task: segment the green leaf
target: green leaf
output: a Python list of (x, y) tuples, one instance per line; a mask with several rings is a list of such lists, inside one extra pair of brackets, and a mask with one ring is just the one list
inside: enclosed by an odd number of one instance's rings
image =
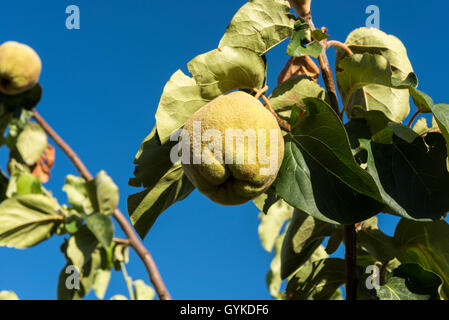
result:
[(191, 116), (195, 112), (210, 101), (205, 99), (201, 96), (201, 89), (193, 79), (186, 75), (180, 70), (175, 72), (167, 83), (165, 87), (156, 112), (156, 125), (158, 129), (158, 134), (162, 143), (169, 141), (170, 135), (176, 130), (182, 127)]
[[(267, 208), (258, 208), (263, 211), (259, 214), (260, 223), (258, 229), (258, 233), (263, 247), (266, 251), (271, 252), (275, 244), (276, 240), (279, 236), (281, 232), (282, 228), (285, 224), (291, 217), (294, 209), (283, 200), (277, 197), (276, 201)], [(266, 194), (261, 196), (267, 196)]]
[(114, 226), (112, 221), (110, 217), (104, 214), (100, 213), (95, 213), (88, 215), (83, 215), (86, 225), (89, 229), (95, 236), (97, 239), (103, 246), (106, 249), (110, 247), (113, 239), (114, 233)]
[(359, 119), (364, 120), (364, 124), (368, 127), (369, 131), (369, 138), (374, 142), (387, 144), (392, 143), (393, 133), (394, 135), (393, 129), (388, 125), (392, 122), (388, 118), (382, 111), (374, 110), (368, 111), (364, 110), (361, 106), (353, 106), (351, 114), (351, 121)]
[(0, 291), (0, 301), (3, 300), (19, 300), (19, 299), (15, 292), (11, 291)]
[(249, 89), (256, 88), (260, 89), (264, 86), (266, 75), (266, 68), (264, 60), (257, 54), (250, 50), (243, 48), (222, 47), (198, 56), (189, 62), (187, 66), (189, 70), (196, 82), (201, 88), (201, 94), (203, 98), (211, 100), (219, 96), (230, 92), (236, 89)]
[(413, 87), (412, 86), (409, 90), (411, 96), (417, 109), (422, 113), (430, 113), (432, 112), (432, 108), (434, 104), (432, 98), (423, 92)]
[(67, 259), (80, 270), (81, 270), (84, 265), (89, 262), (92, 257), (93, 252), (95, 251), (98, 245), (98, 241), (94, 234), (86, 227), (82, 227), (77, 233), (70, 237), (67, 243), (67, 247), (65, 252)]
[(145, 190), (128, 197), (128, 210), (131, 220), (140, 236), (143, 237), (148, 233), (158, 216), (165, 210), (177, 201), (181, 201), (191, 193), (195, 188), (184, 174), (180, 164), (173, 164), (170, 159), (170, 153), (177, 142), (168, 142), (162, 145), (160, 141), (155, 127), (150, 134), (143, 142), (134, 162), (136, 165), (134, 172), (135, 178), (130, 179), (129, 184), (136, 187), (144, 186)]
[(437, 130), (438, 129), (438, 125), (434, 126), (433, 120), (432, 122), (432, 126), (430, 127), (428, 126), (427, 119), (423, 117), (420, 117), (416, 122), (413, 127), (413, 131), (415, 131), (418, 135), (422, 136), (430, 132), (433, 132)]
[(87, 181), (83, 178), (70, 175), (66, 176), (66, 182), (63, 188), (67, 195), (69, 203), (78, 211), (88, 214), (95, 212), (100, 212), (107, 215), (111, 215), (117, 206), (119, 197), (118, 188), (110, 177), (104, 171), (100, 171), (93, 181)]
[(412, 292), (416, 294), (422, 295), (426, 295), (428, 299), (439, 299), (438, 290), (442, 284), (442, 281), (439, 276), (432, 272), (424, 270), (422, 267), (417, 264), (400, 264), (393, 272), (393, 276), (402, 278), (406, 280), (405, 283), (408, 289)]
[(315, 251), (321, 244), (326, 236), (330, 236), (334, 228), (331, 224), (317, 220), (303, 212), (295, 209), (293, 216), (286, 233), (282, 247), (281, 256), (281, 278), (284, 279), (288, 277), (308, 260)]
[(439, 276), (443, 282), (442, 286), (439, 289), (439, 293), (442, 299), (449, 299), (449, 242), (445, 241), (449, 238), (449, 226), (446, 221), (419, 222), (402, 219), (397, 226), (394, 237), (399, 247), (398, 258), (401, 263), (414, 263), (420, 265), (424, 270), (432, 272)]
[(47, 146), (47, 137), (45, 131), (36, 123), (29, 123), (23, 131), (18, 135), (16, 146), (19, 153), (24, 162), (29, 166), (34, 165), (39, 159), (45, 150)]
[(17, 186), (16, 193), (17, 195), (30, 194), (43, 194), (42, 186), (39, 177), (35, 177), (34, 175), (27, 173), (23, 173), (25, 174), (21, 174), (17, 180)]
[(151, 228), (160, 214), (164, 211), (171, 205), (186, 198), (195, 188), (184, 174), (182, 167), (178, 165), (167, 172), (157, 183), (154, 187), (128, 197), (128, 210), (130, 214), (131, 221), (139, 235), (144, 238)]
[(378, 261), (385, 262), (392, 260), (396, 256), (397, 248), (394, 239), (381, 231), (378, 226), (378, 220), (376, 216), (362, 222), (360, 226), (360, 229), (357, 233), (357, 243), (364, 249), (373, 257)]
[(77, 177), (73, 175), (67, 175), (65, 183), (63, 189), (66, 193), (68, 198), (68, 202), (77, 210), (88, 214), (93, 213), (95, 209), (92, 203), (92, 199), (91, 198), (93, 193), (91, 189), (91, 185), (87, 183), (85, 179), (81, 177)]
[(62, 222), (63, 217), (55, 213), (59, 210), (59, 205), (53, 200), (43, 195), (33, 194), (27, 195), (20, 195), (10, 199), (5, 200), (0, 206), (0, 246), (14, 247), (19, 249), (31, 247), (49, 238), (54, 232), (57, 225)]
[(337, 81), (344, 105), (349, 115), (351, 115), (352, 106), (357, 105), (361, 105), (366, 111), (375, 110), (382, 111), (391, 121), (400, 122), (406, 118), (410, 110), (408, 88), (417, 86), (417, 78), (413, 73), (409, 73), (405, 79), (395, 77), (390, 64), (386, 58), (380, 55), (374, 55), (367, 53), (362, 54), (355, 54), (339, 61), (337, 71)]
[(315, 218), (326, 222), (338, 224), (349, 224), (359, 222), (369, 218), (381, 211), (383, 206), (378, 202), (355, 192), (334, 175), (332, 174), (306, 152), (297, 144), (289, 139), (285, 139), (286, 143), (284, 157), (275, 185), (277, 191), (287, 203), (308, 214)]
[(362, 148), (367, 151), (367, 170), (376, 182), (386, 205), (385, 211), (409, 219), (429, 221), (445, 217), (449, 207), (449, 198), (445, 189), (449, 182), (449, 174), (446, 169), (446, 160), (447, 154), (444, 141), (441, 135), (437, 133), (429, 133), (425, 138), (417, 137), (411, 144), (395, 136), (392, 144), (381, 144), (370, 142), (366, 140), (361, 140)]
[[(321, 220), (332, 223), (352, 223), (361, 221), (374, 215), (379, 206), (366, 203), (368, 197), (375, 202), (382, 203), (382, 199), (375, 183), (371, 176), (358, 165), (353, 157), (346, 132), (338, 117), (328, 104), (318, 98), (308, 98), (303, 100), (307, 106), (307, 113), (302, 117), (292, 114), (292, 124), (291, 139), (294, 143), (287, 141), (285, 151), (284, 158), (276, 184), (276, 191), (291, 205), (300, 210)], [(367, 207), (357, 212), (353, 209), (359, 210), (358, 204)], [(331, 204), (333, 197), (335, 202)]]
[(435, 121), (437, 124), (441, 132), (445, 139), (448, 152), (449, 154), (449, 104), (439, 104), (435, 105), (432, 105), (431, 108)]
[(429, 296), (415, 294), (408, 289), (406, 284), (406, 280), (402, 278), (396, 277), (391, 277), (386, 284), (382, 286), (377, 290), (377, 294), (380, 300), (427, 300)]
[(99, 269), (94, 272), (92, 287), (96, 295), (99, 299), (104, 299), (107, 289), (108, 288), (111, 276), (111, 271), (107, 269)]
[(109, 215), (113, 214), (114, 210), (117, 208), (119, 199), (119, 192), (118, 188), (110, 177), (106, 173), (105, 171), (101, 170), (97, 175), (93, 181), (95, 185), (96, 196), (98, 207), (98, 211), (104, 214)]
[(219, 48), (227, 46), (230, 47), (241, 47), (249, 49), (261, 55), (262, 55), (287, 38), (292, 35), (294, 21), (294, 17), (289, 14), (290, 7), (286, 1), (280, 0), (251, 0), (242, 6), (234, 16), (219, 44)]
[(322, 51), (324, 47), (318, 42), (321, 41), (316, 39), (312, 42), (312, 37), (314, 36), (322, 39), (324, 35), (317, 32), (313, 33), (310, 29), (308, 24), (300, 20), (295, 23), (294, 30), (289, 44), (287, 50), (287, 55), (294, 57), (299, 57), (307, 55), (318, 58)]
[(284, 239), (285, 234), (281, 234), (283, 235), (277, 237), (274, 244), (275, 254), (270, 264), (270, 269), (266, 275), (266, 281), (268, 289), (271, 295), (276, 299), (281, 300), (285, 299), (285, 294), (281, 290), (282, 281), (281, 274), (281, 250)]
[(143, 280), (137, 280), (133, 282), (135, 299), (138, 300), (153, 300), (155, 296), (155, 292), (153, 288), (145, 283)]
[[(77, 300), (82, 298), (88, 294), (93, 287), (98, 297), (104, 296), (108, 283), (108, 272), (110, 269), (106, 252), (99, 244), (97, 239), (87, 227), (83, 225), (77, 233), (70, 237), (70, 239), (64, 243), (61, 249), (64, 253), (67, 260), (67, 264), (61, 271), (58, 282), (58, 299), (67, 300)], [(70, 279), (69, 277), (73, 277), (73, 273), (66, 272), (66, 268), (71, 265), (75, 266), (79, 273), (79, 288), (69, 288), (67, 285)]]
[(306, 106), (302, 99), (313, 97), (319, 98), (323, 100), (327, 99), (325, 90), (313, 81), (304, 76), (298, 76), (290, 78), (275, 88), (269, 98), (274, 110), (284, 119), (290, 119), (291, 110), (296, 107), (306, 111)]
[(345, 263), (344, 260), (335, 258), (329, 258), (311, 262), (310, 262), (301, 267), (292, 279), (288, 283), (286, 291), (287, 299), (292, 300), (328, 300), (333, 296), (340, 286), (344, 284), (346, 279)]

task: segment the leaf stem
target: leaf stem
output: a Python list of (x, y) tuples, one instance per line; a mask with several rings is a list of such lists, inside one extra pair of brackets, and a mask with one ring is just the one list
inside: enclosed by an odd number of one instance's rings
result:
[(331, 41), (327, 41), (327, 48), (334, 46), (339, 47), (346, 51), (350, 56), (354, 55), (354, 54), (350, 48), (343, 43), (339, 41), (333, 40), (329, 40)]
[(125, 266), (124, 262), (120, 262), (120, 267), (125, 281), (128, 289), (129, 295), (131, 300), (135, 300), (135, 297), (133, 287), (132, 280), (129, 276), (127, 272), (126, 266)]
[(414, 114), (410, 120), (408, 124), (408, 128), (411, 128), (412, 125), (417, 116), (421, 113), (420, 110), (417, 110)]
[(287, 132), (291, 132), (291, 127), (289, 123), (281, 118), (280, 117), (274, 110), (268, 98), (262, 93), (260, 92), (263, 90), (267, 91), (268, 87), (267, 86), (263, 89), (259, 90), (256, 88), (251, 89), (256, 92), (256, 96), (260, 97), (265, 103), (269, 110), (273, 115), (276, 119), (281, 129)]
[(346, 225), (344, 228), (345, 257), (346, 269), (346, 300), (356, 300), (357, 285), (357, 281), (356, 258), (356, 232), (355, 225)]
[[(129, 244), (136, 252), (146, 267), (150, 280), (154, 287), (158, 295), (161, 300), (171, 300), (171, 297), (164, 283), (157, 267), (149, 251), (145, 247), (143, 243), (137, 235), (133, 227), (120, 210), (117, 207), (114, 211), (113, 215), (128, 238)], [(93, 179), (93, 177), (79, 157), (73, 150), (56, 132), (34, 108), (33, 111), (33, 117), (44, 130), (62, 150), (72, 162), (83, 178), (89, 181)]]

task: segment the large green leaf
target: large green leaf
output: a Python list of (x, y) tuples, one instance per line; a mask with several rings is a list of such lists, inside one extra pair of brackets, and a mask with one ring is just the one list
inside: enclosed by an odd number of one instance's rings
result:
[(160, 214), (173, 204), (186, 198), (195, 188), (184, 174), (182, 167), (179, 165), (169, 170), (157, 183), (154, 187), (128, 197), (128, 210), (130, 214), (131, 221), (139, 235), (144, 238), (151, 228)]
[(395, 231), (394, 237), (399, 247), (398, 258), (403, 264), (408, 263), (412, 263), (420, 265), (424, 270), (432, 272), (439, 276), (443, 282), (442, 286), (439, 289), (440, 296), (444, 299), (449, 299), (449, 243), (447, 240), (449, 236), (449, 226), (445, 221), (419, 222), (403, 219), (399, 223)]
[(164, 143), (168, 141), (172, 133), (177, 129), (181, 128), (194, 112), (210, 101), (201, 97), (201, 89), (192, 78), (186, 75), (180, 70), (175, 72), (167, 83), (165, 87), (156, 112), (156, 123), (158, 130), (158, 134), (162, 143)]
[[(392, 68), (392, 73), (395, 78), (401, 79), (405, 79), (413, 69), (408, 57), (406, 48), (398, 38), (392, 35), (389, 35), (378, 29), (362, 27), (355, 30), (347, 37), (345, 44), (356, 54), (361, 54), (366, 53), (379, 55), (387, 59)], [(379, 110), (384, 112), (391, 120), (399, 122), (406, 118), (410, 109), (408, 91), (383, 86), (378, 84), (371, 84), (355, 91), (352, 98), (351, 105), (361, 105), (367, 110)], [(347, 54), (346, 52), (337, 47), (337, 59), (336, 66)], [(351, 106), (347, 109), (350, 113)]]
[(305, 103), (304, 105), (303, 99), (311, 97), (315, 97), (323, 100), (327, 99), (325, 90), (316, 83), (305, 76), (297, 76), (288, 79), (275, 88), (269, 98), (274, 110), (284, 119), (288, 119), (290, 116), (292, 108), (297, 107), (303, 110), (307, 109)]
[(168, 142), (162, 145), (155, 127), (150, 134), (143, 142), (134, 162), (136, 165), (134, 172), (135, 178), (130, 179), (129, 184), (136, 187), (144, 186), (145, 190), (128, 197), (128, 210), (131, 220), (139, 235), (143, 238), (149, 231), (159, 215), (174, 203), (182, 200), (190, 194), (195, 188), (184, 174), (181, 164), (172, 164), (170, 157), (170, 153), (177, 142)]
[(229, 46), (230, 47), (241, 47), (250, 49), (261, 55), (265, 53), (278, 44), (293, 34), (294, 17), (289, 14), (290, 7), (286, 1), (282, 0), (251, 0), (242, 6), (233, 18), (220, 42), (219, 47)]
[[(446, 161), (447, 153), (443, 137), (437, 133), (429, 133), (425, 138), (417, 137), (410, 143), (394, 135), (392, 144), (382, 144), (361, 140), (362, 148), (367, 151), (367, 169), (376, 182), (386, 205), (385, 211), (410, 219), (421, 220), (432, 220), (444, 218), (449, 208), (449, 198), (446, 191), (446, 187), (449, 183), (449, 174), (446, 169)], [(411, 134), (413, 130), (407, 129)]]
[(18, 248), (25, 248), (33, 246), (49, 238), (55, 231), (55, 227), (62, 222), (63, 216), (56, 214), (60, 207), (54, 200), (43, 195), (35, 194), (30, 194), (26, 195), (20, 195), (10, 199), (5, 200), (0, 206), (0, 245), (3, 246)]
[(311, 262), (309, 262), (299, 269), (295, 275), (288, 283), (286, 291), (287, 299), (296, 300), (328, 300), (333, 296), (340, 286), (344, 285), (346, 278), (345, 264), (344, 260), (336, 258), (329, 258)]
[(266, 75), (266, 68), (264, 60), (257, 54), (249, 49), (241, 48), (222, 47), (198, 56), (188, 63), (188, 68), (196, 82), (201, 88), (201, 95), (206, 99), (211, 100), (221, 95), (232, 91), (236, 89), (249, 89), (256, 88), (260, 89), (264, 86)]
[(368, 197), (355, 192), (303, 150), (299, 145), (287, 138), (286, 141), (284, 159), (276, 181), (275, 182), (276, 191), (291, 205), (315, 218), (326, 222), (338, 224), (350, 224), (362, 221), (371, 217), (380, 212), (383, 206), (378, 202)]
[(303, 117), (299, 117), (297, 108), (292, 115), (292, 125), (291, 138), (287, 139), (284, 158), (276, 184), (276, 190), (289, 204), (302, 211), (326, 222), (347, 224), (362, 221), (376, 214), (382, 199), (375, 183), (371, 176), (358, 165), (353, 157), (346, 132), (338, 117), (327, 103), (317, 98), (303, 99), (307, 106), (307, 111)]
[(284, 239), (281, 254), (281, 278), (284, 279), (288, 277), (308, 260), (313, 253), (321, 244), (325, 237), (330, 236), (334, 228), (331, 224), (317, 220), (303, 212), (295, 210)]
[(29, 166), (34, 165), (39, 159), (45, 150), (47, 146), (47, 137), (45, 131), (36, 123), (29, 123), (25, 128), (19, 135), (17, 139), (16, 146), (18, 152), (25, 163)]
[(387, 59), (380, 55), (374, 55), (367, 53), (362, 54), (355, 54), (338, 61), (337, 76), (337, 82), (343, 103), (350, 117), (353, 105), (360, 105), (366, 110), (375, 110), (382, 111), (390, 119), (396, 122), (400, 122), (407, 117), (410, 109), (408, 88), (417, 86), (417, 78), (413, 73), (409, 73), (406, 78), (399, 78), (394, 75), (391, 65)]
[(377, 295), (380, 300), (428, 300), (428, 295), (422, 295), (416, 294), (409, 290), (406, 284), (406, 279), (398, 277), (391, 277), (385, 285), (380, 286), (377, 290)]

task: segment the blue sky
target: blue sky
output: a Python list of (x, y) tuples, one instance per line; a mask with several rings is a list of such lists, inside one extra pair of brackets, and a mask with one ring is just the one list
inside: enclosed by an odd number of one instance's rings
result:
[[(14, 0), (2, 2), (0, 13), (0, 42), (13, 40), (29, 44), (39, 53), (43, 62), (42, 83), (44, 94), (38, 110), (78, 153), (94, 174), (103, 168), (114, 179), (121, 191), (120, 208), (126, 213), (126, 197), (138, 190), (126, 185), (133, 170), (132, 160), (141, 142), (155, 124), (154, 116), (163, 87), (171, 75), (179, 68), (186, 72), (186, 63), (197, 55), (215, 48), (233, 15), (245, 1), (229, 0), (203, 1), (95, 0), (51, 1)], [(195, 191), (188, 199), (171, 207), (159, 219), (145, 241), (152, 254), (173, 297), (179, 299), (270, 299), (265, 283), (265, 275), (272, 257), (262, 249), (257, 235), (258, 211), (251, 203), (236, 207), (221, 207)], [(446, 56), (449, 46), (445, 36), (448, 4), (442, 1), (425, 1), (425, 8), (421, 1), (355, 1), (314, 0), (313, 9), (315, 25), (327, 27), (333, 39), (344, 41), (349, 31), (366, 23), (365, 8), (372, 3), (380, 8), (381, 29), (397, 36), (406, 44), (412, 63), (420, 81), (420, 89), (432, 96), (435, 102), (448, 102)], [(29, 250), (0, 249), (0, 290), (14, 290), (22, 299), (56, 299), (57, 276), (66, 262), (59, 250), (63, 238), (56, 237)], [(66, 174), (77, 174), (70, 163), (58, 149), (52, 180), (46, 185), (63, 204), (67, 197), (61, 190)], [(268, 84), (273, 90), (278, 73), (286, 61), (286, 42), (268, 54)], [(79, 6), (81, 13), (81, 30), (65, 29), (66, 7), (73, 4)], [(136, 255), (132, 253), (128, 271), (132, 277), (147, 280), (146, 271)], [(121, 273), (114, 273), (106, 298), (118, 293), (128, 294)], [(397, 219), (386, 215), (380, 215), (381, 226), (391, 235)], [(7, 154), (4, 147), (0, 152), (2, 163), (6, 162)], [(334, 52), (329, 50), (330, 60), (334, 60)]]

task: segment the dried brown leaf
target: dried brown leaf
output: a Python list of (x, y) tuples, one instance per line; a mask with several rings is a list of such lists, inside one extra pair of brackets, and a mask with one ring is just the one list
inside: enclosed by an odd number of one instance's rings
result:
[(304, 75), (309, 77), (309, 78), (317, 83), (320, 72), (319, 68), (312, 59), (308, 56), (303, 56), (301, 57), (293, 57), (289, 59), (283, 69), (280, 73), (278, 77), (278, 85), (285, 81), (294, 76)]

